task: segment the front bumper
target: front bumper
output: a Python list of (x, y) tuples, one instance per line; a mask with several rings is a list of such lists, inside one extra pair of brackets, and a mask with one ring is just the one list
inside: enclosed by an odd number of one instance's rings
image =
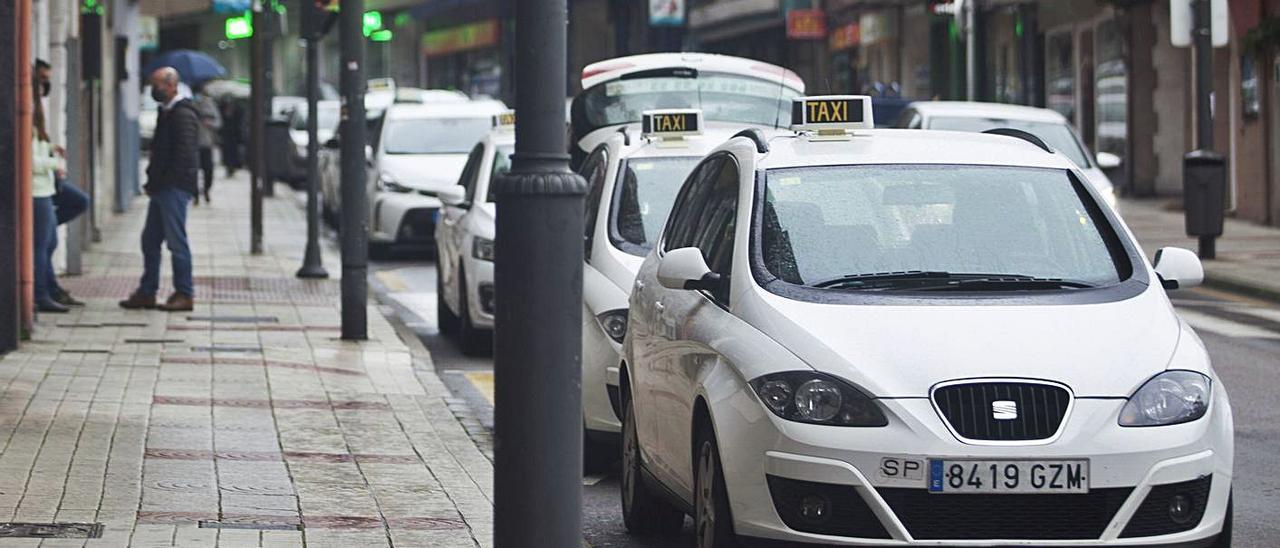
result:
[(423, 244), (435, 246), (434, 237), (437, 211), (442, 206), (438, 199), (414, 193), (374, 192), (371, 202), (370, 241), (382, 243)]
[(467, 254), (464, 259), (464, 266), (466, 278), (465, 296), (468, 300), (467, 307), (473, 327), (483, 329), (493, 329), (495, 321), (494, 316), (495, 307), (494, 292), (494, 263), (477, 259), (470, 255), (471, 247), (469, 243), (463, 251)]
[[(1219, 385), (1210, 415), (1194, 423), (1158, 428), (1122, 428), (1115, 424), (1123, 399), (1079, 399), (1058, 441), (1037, 446), (983, 446), (962, 444), (946, 429), (927, 399), (880, 400), (891, 424), (882, 428), (834, 428), (783, 421), (766, 412), (752, 394), (739, 392), (714, 406), (717, 436), (735, 448), (721, 453), (737, 534), (784, 541), (846, 546), (870, 545), (1027, 546), (1074, 545), (1142, 546), (1194, 544), (1213, 539), (1222, 529), (1231, 485), (1233, 452), (1229, 403)], [(1089, 494), (975, 495), (931, 494), (926, 490), (927, 470), (912, 478), (890, 477), (880, 468), (886, 456), (926, 462), (931, 458), (1047, 459), (1089, 459)], [(1144, 508), (1144, 500), (1170, 496), (1171, 489), (1191, 489), (1204, 487), (1198, 522), (1170, 533), (1156, 522), (1167, 515), (1167, 503), (1157, 499)], [(802, 523), (780, 497), (798, 501), (808, 492), (844, 501), (827, 513), (837, 528)]]

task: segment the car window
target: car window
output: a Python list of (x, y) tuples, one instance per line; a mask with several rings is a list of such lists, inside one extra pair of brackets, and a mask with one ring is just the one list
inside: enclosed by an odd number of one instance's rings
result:
[(475, 185), (480, 165), (484, 155), (484, 148), (483, 144), (476, 144), (470, 153), (459, 180), (458, 184), (464, 187), (466, 202), (470, 203), (474, 200)]
[[(712, 181), (710, 195), (695, 231), (695, 245), (701, 250), (709, 268), (726, 280), (730, 280), (738, 204), (738, 173), (737, 164), (726, 158)], [(715, 292), (714, 296), (719, 302), (728, 303), (728, 284), (722, 284), (720, 289)]]
[(700, 221), (710, 199), (716, 177), (723, 161), (719, 156), (704, 161), (687, 179), (675, 203), (666, 228), (664, 250), (668, 251), (681, 248), (696, 246), (696, 232)]
[(607, 170), (609, 156), (607, 147), (601, 146), (585, 160), (580, 170), (580, 174), (586, 179), (588, 186), (588, 191), (585, 202), (584, 242), (587, 261), (590, 261), (595, 226), (597, 221), (599, 205), (602, 197), (605, 174)]
[(700, 158), (694, 157), (667, 157), (663, 158), (632, 158), (624, 162), (618, 171), (617, 180), (610, 211), (611, 237), (618, 248), (633, 255), (644, 256), (654, 247), (658, 234), (666, 220), (682, 183)]
[(394, 119), (387, 122), (384, 147), (387, 154), (461, 154), (467, 151), (464, 145), (480, 141), (490, 130), (492, 126), (490, 117)]
[(1073, 281), (1095, 286), (1113, 285), (1130, 276), (1132, 267), (1122, 258), (1121, 244), (1085, 191), (1068, 171), (1057, 169), (968, 166), (841, 166), (776, 169), (768, 171), (759, 238), (764, 266), (776, 277), (793, 284), (818, 285), (848, 276), (914, 271), (1021, 276)]
[(1024, 121), (981, 117), (935, 116), (930, 118), (929, 129), (974, 132), (980, 132), (997, 128), (1010, 128), (1025, 131), (1038, 137), (1047, 143), (1051, 148), (1064, 154), (1081, 168), (1090, 168), (1092, 163), (1073, 130), (1067, 123)]
[(494, 193), (494, 186), (493, 181), (500, 175), (510, 171), (511, 163), (511, 156), (514, 152), (514, 146), (498, 146), (492, 162), (486, 200), (491, 203), (496, 201)]

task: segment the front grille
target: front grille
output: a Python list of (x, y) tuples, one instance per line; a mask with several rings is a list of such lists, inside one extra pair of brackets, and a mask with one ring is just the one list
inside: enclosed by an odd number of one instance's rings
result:
[[(944, 386), (933, 390), (932, 399), (943, 417), (960, 437), (971, 440), (998, 441), (1030, 441), (1051, 438), (1056, 434), (1064, 419), (1071, 399), (1070, 393), (1064, 388), (1056, 385), (1027, 382), (976, 382)], [(997, 407), (1004, 418), (998, 418)], [(996, 402), (1004, 402), (994, 408)]]
[[(885, 539), (892, 538), (853, 486), (818, 483), (768, 475), (767, 480), (776, 511), (784, 523), (793, 530), (809, 533), (858, 538)], [(819, 515), (805, 515), (802, 511), (802, 506), (807, 500), (811, 503), (820, 501), (825, 504), (825, 510)]]
[[(1198, 526), (1205, 512), (1212, 482), (1212, 476), (1206, 476), (1193, 480), (1153, 487), (1121, 534), (1121, 538), (1156, 536), (1188, 531)], [(1171, 513), (1171, 501), (1181, 494), (1191, 505), (1190, 509), (1182, 516), (1175, 517)]]
[(925, 489), (881, 488), (877, 490), (912, 536), (919, 540), (1089, 540), (1098, 539), (1133, 489), (1128, 487), (1096, 489), (1084, 494), (932, 494)]
[(435, 209), (412, 209), (404, 214), (398, 232), (398, 238), (401, 243), (433, 243), (435, 227)]

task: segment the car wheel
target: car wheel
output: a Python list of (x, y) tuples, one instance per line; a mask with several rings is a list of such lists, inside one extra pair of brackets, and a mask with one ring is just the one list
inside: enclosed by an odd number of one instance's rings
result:
[(440, 333), (447, 336), (453, 336), (458, 331), (458, 317), (449, 307), (444, 298), (444, 287), (442, 277), (437, 273), (436, 289), (437, 301), (437, 323)]
[(1213, 548), (1230, 548), (1232, 543), (1233, 529), (1233, 495), (1229, 493), (1229, 498), (1223, 528), (1213, 544)]
[(629, 532), (640, 535), (656, 535), (671, 536), (677, 534), (683, 528), (684, 516), (682, 512), (656, 496), (646, 487), (642, 479), (640, 450), (636, 428), (633, 405), (628, 397), (625, 404), (623, 425), (621, 494), (624, 523)]
[(492, 348), (492, 340), (490, 332), (476, 328), (472, 322), (469, 310), (469, 301), (465, 276), (460, 270), (458, 278), (458, 291), (460, 326), (458, 333), (458, 341), (463, 354), (467, 356), (479, 356)]
[(695, 509), (694, 522), (697, 548), (735, 548), (739, 545), (733, 530), (732, 518), (717, 445), (711, 427), (705, 425), (699, 429), (695, 484)]

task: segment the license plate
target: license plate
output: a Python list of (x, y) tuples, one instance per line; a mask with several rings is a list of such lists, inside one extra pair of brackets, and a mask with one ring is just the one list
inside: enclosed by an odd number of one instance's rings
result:
[(952, 460), (930, 459), (928, 488), (931, 493), (973, 493), (996, 494), (1034, 493), (1087, 493), (1089, 489), (1089, 464), (1087, 460)]

